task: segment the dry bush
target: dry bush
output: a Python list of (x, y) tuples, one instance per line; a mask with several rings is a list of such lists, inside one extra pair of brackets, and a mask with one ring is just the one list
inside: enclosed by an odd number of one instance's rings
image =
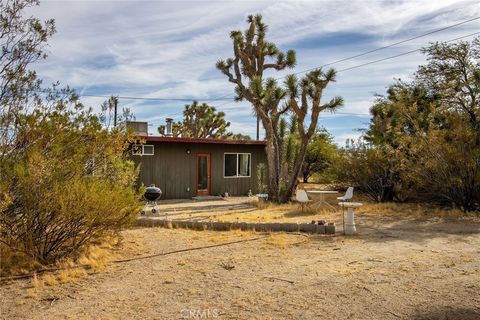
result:
[(376, 149), (371, 148), (364, 144), (359, 142), (346, 149), (341, 152), (339, 157), (333, 164), (331, 169), (335, 174), (338, 183), (354, 186), (358, 190), (364, 192), (372, 201), (383, 202), (395, 200), (399, 200), (397, 194), (398, 174), (392, 160), (388, 158), (384, 151), (380, 148)]
[(41, 267), (41, 264), (36, 260), (30, 256), (22, 252), (17, 251), (13, 250), (8, 246), (0, 242), (0, 275), (11, 274), (19, 274), (28, 273), (32, 270)]
[(10, 253), (22, 253), (44, 265), (69, 257), (74, 258), (85, 248), (95, 242), (117, 233), (134, 222), (140, 207), (137, 194), (134, 187), (138, 170), (124, 152), (128, 145), (129, 133), (105, 130), (100, 124), (98, 118), (87, 111), (83, 112), (66, 109), (63, 104), (52, 111), (39, 111), (29, 118), (30, 126), (21, 126), (12, 144), (19, 149), (5, 156), (0, 171), (0, 241), (11, 250), (2, 250), (2, 261), (16, 256)]
[[(2, 273), (26, 267), (36, 267), (38, 263), (46, 265), (67, 257), (73, 257), (94, 242), (118, 231), (132, 222), (136, 216), (137, 196), (133, 190), (138, 172), (126, 151), (133, 137), (122, 125), (110, 129), (106, 119), (113, 109), (113, 104), (104, 104), (101, 114), (94, 114), (91, 108), (85, 108), (73, 90), (61, 87), (58, 83), (45, 88), (30, 64), (46, 57), (44, 50), (46, 42), (55, 31), (54, 20), (43, 22), (27, 13), (38, 1), (1, 1), (2, 31), (0, 35), (3, 51), (0, 57), (1, 70), (0, 75), (0, 169), (0, 241), (3, 245), (1, 251)], [(125, 109), (122, 121), (130, 115)]]
[[(93, 242), (116, 233), (135, 220), (138, 208), (136, 201), (136, 196), (133, 189), (126, 189), (101, 180), (80, 178), (80, 179), (66, 183), (59, 181), (53, 184), (50, 192), (46, 192), (46, 187), (40, 183), (32, 184), (29, 179), (20, 192), (18, 200), (21, 204), (22, 211), (15, 215), (10, 215), (9, 219), (2, 219), (5, 227), (2, 233), (5, 243), (14, 251), (22, 252), (43, 264), (48, 264), (65, 257), (72, 257)], [(2, 257), (4, 260), (9, 257)]]

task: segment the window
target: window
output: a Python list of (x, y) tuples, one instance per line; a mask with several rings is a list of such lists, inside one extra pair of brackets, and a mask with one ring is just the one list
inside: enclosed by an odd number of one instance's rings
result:
[(247, 153), (224, 153), (224, 177), (251, 177), (251, 154)]
[(224, 164), (225, 162), (225, 167), (224, 176), (227, 177), (233, 177), (237, 176), (237, 154), (225, 154), (225, 159)]
[(154, 155), (154, 146), (152, 145), (143, 145), (143, 155)]
[(154, 146), (152, 145), (133, 145), (132, 148), (132, 154), (135, 155), (154, 155)]

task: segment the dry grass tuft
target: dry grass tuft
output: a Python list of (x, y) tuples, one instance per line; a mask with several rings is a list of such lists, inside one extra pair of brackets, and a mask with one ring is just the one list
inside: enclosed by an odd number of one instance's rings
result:
[(249, 231), (237, 230), (230, 230), (232, 231), (224, 232), (213, 232), (211, 236), (208, 237), (208, 241), (215, 243), (219, 243), (224, 242), (235, 240), (251, 238), (257, 235), (254, 231), (247, 230)]
[(296, 244), (300, 244), (296, 236), (295, 238), (295, 234), (281, 233), (272, 233), (265, 241), (263, 246), (262, 247), (263, 249), (276, 248), (281, 249), (285, 249), (290, 247)]
[(32, 279), (32, 290), (26, 293), (28, 297), (35, 297), (37, 293), (47, 286), (52, 287), (60, 284), (67, 283), (88, 275), (88, 274), (84, 267), (95, 270), (100, 270), (106, 267), (112, 256), (110, 248), (111, 244), (109, 241), (100, 246), (92, 246), (89, 248), (75, 261), (71, 259), (67, 259), (57, 262), (55, 266), (58, 268), (58, 271), (51, 273), (46, 273), (40, 276), (34, 275)]
[(254, 200), (247, 203), (258, 208), (259, 209), (264, 210), (262, 209), (267, 209), (272, 206), (274, 205), (274, 204), (268, 201), (258, 200)]
[(36, 289), (38, 289), (43, 288), (45, 284), (43, 280), (36, 275), (38, 274), (34, 274), (34, 275), (32, 279), (32, 287)]
[(78, 258), (77, 262), (82, 265), (86, 266), (88, 268), (96, 270), (100, 270), (106, 267), (106, 266), (111, 259), (112, 255), (108, 247), (92, 246), (84, 253)]
[(28, 255), (21, 252), (11, 250), (6, 244), (0, 243), (0, 275), (23, 274), (29, 273), (32, 271), (42, 266), (34, 259)]
[(288, 247), (290, 241), (289, 236), (283, 233), (275, 233), (277, 234), (272, 234), (270, 237), (265, 240), (265, 247), (272, 247), (282, 249), (284, 249)]
[(460, 209), (446, 209), (431, 205), (418, 203), (396, 203), (390, 202), (388, 203), (366, 203), (361, 207), (356, 210), (360, 213), (366, 213), (385, 216), (406, 216), (420, 219), (424, 218), (427, 219), (435, 217), (457, 219), (465, 215)]
[(59, 271), (57, 275), (57, 278), (58, 282), (63, 283), (67, 283), (75, 280), (78, 278), (84, 277), (89, 274), (82, 268), (70, 268), (72, 269), (67, 269)]
[(181, 266), (185, 266), (187, 264), (187, 260), (185, 259), (181, 259), (177, 260), (177, 265)]
[(56, 286), (58, 282), (56, 276), (53, 274), (45, 273), (41, 278), (43, 282), (46, 286)]
[(35, 298), (47, 287), (52, 287), (56, 286), (60, 284), (71, 282), (88, 274), (82, 267), (77, 266), (68, 269), (60, 270), (54, 273), (46, 273), (40, 276), (34, 275), (31, 282), (32, 287), (26, 290), (26, 297), (31, 298)]

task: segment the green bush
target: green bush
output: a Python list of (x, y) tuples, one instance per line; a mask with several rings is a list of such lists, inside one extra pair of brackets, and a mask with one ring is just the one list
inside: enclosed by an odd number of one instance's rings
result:
[[(32, 64), (46, 57), (45, 49), (48, 40), (55, 32), (54, 20), (43, 21), (31, 15), (31, 8), (39, 5), (37, 0), (0, 1), (0, 9), (2, 54), (0, 54), (0, 249), (1, 268), (15, 269), (49, 263), (61, 258), (74, 256), (93, 241), (100, 241), (108, 234), (115, 233), (135, 220), (137, 203), (134, 186), (138, 172), (126, 153), (130, 138), (123, 126), (108, 129), (106, 113), (113, 114), (113, 99), (102, 106), (103, 115), (95, 115), (78, 102), (78, 97), (69, 88), (59, 89), (59, 83), (55, 83), (49, 88), (44, 88), (35, 71), (30, 69)], [(122, 120), (130, 113), (124, 109)]]
[(82, 111), (80, 106), (73, 108), (67, 107), (68, 103), (59, 103), (52, 109), (40, 109), (29, 115), (20, 115), (16, 132), (13, 138), (10, 152), (4, 153), (0, 173), (1, 177), (0, 186), (0, 239), (4, 246), (15, 252), (22, 252), (44, 265), (66, 257), (74, 257), (87, 246), (119, 231), (133, 223), (139, 211), (139, 199), (134, 187), (138, 171), (125, 152), (129, 142), (129, 133), (119, 129), (110, 130), (102, 126), (98, 118), (89, 111)]
[(379, 202), (398, 200), (398, 188), (396, 187), (399, 180), (394, 166), (392, 160), (386, 155), (385, 151), (378, 148), (372, 148), (362, 143), (357, 143), (350, 146), (340, 152), (338, 158), (332, 162), (332, 166), (329, 170), (330, 176), (334, 176), (337, 183), (345, 184), (345, 186), (353, 186), (358, 190), (363, 192), (374, 201)]
[(480, 211), (480, 149), (475, 140), (475, 133), (468, 129), (461, 120), (452, 115), (449, 118), (449, 130), (437, 129), (430, 129), (421, 137), (416, 137), (415, 143), (411, 143), (410, 151), (412, 155), (406, 160), (402, 172), (403, 179), (415, 185), (417, 199), (459, 208), (465, 211)]

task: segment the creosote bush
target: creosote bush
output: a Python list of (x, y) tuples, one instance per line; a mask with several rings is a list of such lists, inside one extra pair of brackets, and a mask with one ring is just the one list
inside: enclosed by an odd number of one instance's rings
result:
[(23, 254), (44, 265), (69, 257), (75, 257), (84, 249), (94, 242), (116, 234), (123, 228), (133, 223), (139, 209), (138, 195), (135, 190), (135, 183), (138, 171), (125, 151), (129, 142), (129, 134), (121, 129), (108, 129), (102, 126), (97, 116), (77, 105), (73, 106), (65, 101), (56, 101), (53, 109), (47, 108), (38, 109), (30, 115), (19, 115), (20, 124), (11, 145), (12, 149), (4, 154), (0, 171), (2, 196), (1, 200), (0, 231), (3, 252), (10, 251)]
[(422, 50), (427, 56), (427, 63), (420, 66), (411, 82), (397, 81), (388, 88), (386, 96), (379, 96), (370, 111), (372, 115), (369, 129), (365, 132), (359, 145), (344, 149), (339, 160), (334, 163), (340, 181), (351, 184), (364, 191), (377, 201), (413, 201), (437, 204), (443, 207), (458, 208), (465, 212), (480, 212), (480, 85), (480, 37), (470, 42), (460, 41), (456, 43), (435, 43)]
[[(96, 115), (79, 103), (77, 95), (68, 88), (60, 89), (58, 82), (49, 88), (43, 88), (41, 80), (31, 68), (34, 63), (46, 58), (45, 48), (49, 39), (55, 32), (54, 20), (43, 21), (32, 16), (28, 10), (38, 5), (39, 1), (31, 0), (0, 1), (0, 44), (2, 51), (0, 58), (0, 257), (2, 273), (34, 268), (66, 258), (74, 258), (91, 244), (119, 231), (133, 221), (136, 215), (138, 202), (134, 187), (138, 171), (125, 153), (132, 138), (122, 124), (116, 128), (109, 128), (106, 115), (112, 115), (113, 99), (102, 106), (102, 114)], [(121, 122), (131, 114), (125, 108)]]

